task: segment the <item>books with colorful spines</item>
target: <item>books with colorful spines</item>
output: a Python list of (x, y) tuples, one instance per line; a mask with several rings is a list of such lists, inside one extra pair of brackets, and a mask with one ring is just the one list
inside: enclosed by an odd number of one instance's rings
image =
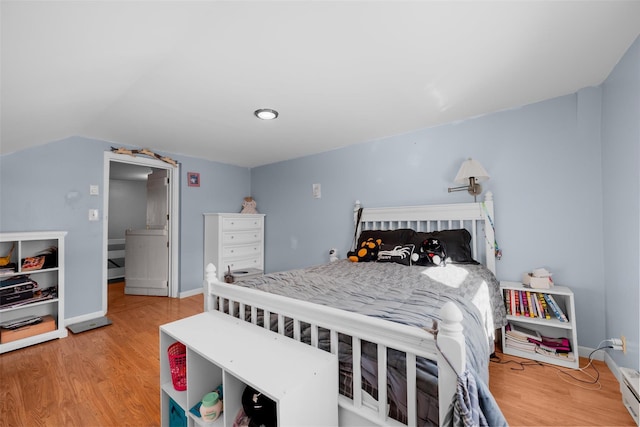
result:
[(523, 315), (524, 317), (524, 304), (523, 300), (522, 293), (521, 291), (517, 291), (519, 306), (518, 304), (519, 310), (519, 315)]
[(550, 311), (554, 315), (556, 319), (562, 322), (564, 322), (563, 318), (562, 317), (557, 309), (553, 304), (551, 301), (550, 295), (548, 294), (544, 294), (544, 297), (547, 303), (547, 305)]
[(526, 291), (526, 297), (528, 305), (529, 311), (529, 317), (533, 317), (532, 318), (536, 317), (534, 308), (532, 304), (531, 296), (531, 292), (530, 291)]
[(518, 291), (519, 295), (519, 296), (521, 299), (521, 303), (522, 307), (521, 311), (521, 315), (526, 316), (528, 316), (528, 308), (526, 304), (526, 295), (524, 291)]
[(510, 291), (509, 289), (505, 289), (504, 291), (504, 295), (503, 295), (506, 311), (506, 313), (511, 314), (512, 314)]
[(512, 314), (516, 316), (520, 314), (519, 312), (519, 308), (517, 295), (517, 291), (513, 290), (510, 290), (511, 297), (512, 301)]
[(562, 321), (567, 322), (568, 322), (568, 319), (562, 308), (557, 302), (553, 296), (554, 295), (548, 294), (549, 297), (552, 303), (558, 311), (562, 319)]
[(537, 293), (535, 292), (531, 292), (531, 300), (534, 307), (535, 314), (537, 318), (544, 318), (544, 313), (543, 313), (537, 297)]
[(544, 318), (549, 319), (551, 319), (551, 317), (547, 307), (547, 304), (543, 294), (542, 293), (538, 293), (537, 295), (540, 305), (541, 303), (543, 314), (544, 312)]
[(548, 307), (552, 310), (551, 311), (559, 321), (563, 322), (567, 322), (567, 320), (566, 316), (562, 312), (551, 295), (549, 294), (544, 294), (544, 296), (547, 302)]

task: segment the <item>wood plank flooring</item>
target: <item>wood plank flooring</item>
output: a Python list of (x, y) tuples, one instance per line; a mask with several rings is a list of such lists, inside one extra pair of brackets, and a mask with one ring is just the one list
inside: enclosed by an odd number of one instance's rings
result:
[[(490, 389), (510, 425), (527, 426), (637, 426), (623, 404), (618, 381), (603, 361), (594, 361), (593, 365), (597, 371), (590, 367), (585, 370), (591, 377), (582, 372), (558, 367), (498, 353), (499, 362), (490, 363)], [(588, 359), (580, 358), (580, 366), (585, 367), (588, 363)], [(598, 384), (593, 384), (593, 378), (598, 378)]]
[[(112, 325), (75, 335), (0, 355), (0, 426), (156, 426), (160, 424), (159, 383), (159, 325), (201, 312), (203, 308), (203, 295), (180, 299), (123, 295), (123, 284), (111, 284), (109, 288), (109, 311), (106, 315), (113, 321)], [(528, 366), (522, 371), (511, 370), (517, 365), (491, 363), (490, 387), (510, 424), (514, 426), (551, 425), (631, 426), (635, 424), (621, 402), (618, 383), (605, 365), (599, 362), (602, 390), (589, 391), (563, 381), (552, 367)]]

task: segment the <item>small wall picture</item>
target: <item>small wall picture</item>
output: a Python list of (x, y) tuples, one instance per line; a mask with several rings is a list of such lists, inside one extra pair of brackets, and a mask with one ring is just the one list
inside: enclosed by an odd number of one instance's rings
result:
[(187, 174), (188, 182), (188, 186), (193, 187), (199, 187), (200, 185), (200, 173), (192, 172), (188, 172)]

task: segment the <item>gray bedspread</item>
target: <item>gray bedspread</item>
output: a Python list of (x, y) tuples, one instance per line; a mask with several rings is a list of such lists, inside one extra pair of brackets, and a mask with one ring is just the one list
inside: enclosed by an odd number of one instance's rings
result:
[[(352, 263), (346, 259), (331, 263), (302, 269), (269, 274), (237, 284), (290, 297), (419, 327), (432, 327), (432, 319), (440, 320), (439, 310), (446, 301), (454, 301), (463, 312), (463, 325), (467, 348), (467, 364), (487, 383), (489, 357), (493, 349), (493, 331), (506, 323), (505, 310), (498, 283), (494, 275), (482, 265), (468, 264), (450, 264), (445, 267), (422, 267), (380, 262)], [(437, 370), (432, 361), (418, 360), (418, 386), (421, 391), (419, 398), (419, 417), (422, 424), (437, 424)], [(404, 357), (400, 354), (389, 353), (389, 365), (397, 365), (397, 369), (390, 369), (389, 394), (392, 405), (399, 411), (398, 419), (406, 418), (406, 393), (400, 385), (404, 380)], [(367, 381), (368, 392), (376, 397), (375, 382), (375, 349), (363, 347), (363, 380)], [(340, 342), (340, 361), (342, 393), (351, 397), (349, 380), (350, 370), (350, 346), (348, 342)]]

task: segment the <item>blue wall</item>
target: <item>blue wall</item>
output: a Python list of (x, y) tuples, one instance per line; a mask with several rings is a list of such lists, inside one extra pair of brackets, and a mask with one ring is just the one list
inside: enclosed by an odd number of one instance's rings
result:
[[(65, 319), (102, 311), (103, 221), (88, 222), (88, 209), (95, 208), (103, 212), (103, 197), (89, 196), (89, 186), (96, 183), (103, 189), (104, 151), (110, 151), (111, 143), (79, 137), (73, 137), (13, 153), (0, 156), (0, 230), (4, 232), (15, 231), (59, 230), (68, 231), (66, 243)], [(248, 169), (187, 157), (169, 155), (181, 164), (180, 227), (180, 292), (201, 288), (203, 257), (203, 213), (225, 211), (238, 212), (243, 198), (250, 190), (250, 173)], [(187, 171), (201, 172), (201, 187), (187, 187), (186, 176)]]
[[(483, 187), (494, 193), (497, 240), (503, 250), (503, 258), (497, 264), (498, 279), (519, 281), (523, 273), (543, 265), (553, 272), (556, 283), (572, 287), (576, 296), (579, 344), (594, 348), (605, 335), (604, 293), (603, 282), (601, 151), (600, 138), (601, 88), (588, 88), (575, 94), (473, 119), (365, 143), (317, 155), (264, 166), (252, 169), (252, 194), (266, 217), (266, 269), (273, 271), (321, 263), (327, 260), (329, 247), (337, 247), (342, 258), (349, 249), (353, 234), (352, 215), (353, 203), (358, 198), (364, 206), (383, 206), (461, 202), (473, 201), (466, 192), (447, 193), (460, 165), (468, 156), (479, 160), (492, 177)], [(322, 183), (322, 199), (312, 199), (312, 183)]]
[(604, 286), (606, 297), (606, 337), (626, 336), (628, 345), (627, 356), (617, 352), (609, 352), (618, 365), (638, 368), (640, 357), (638, 342), (640, 331), (639, 309), (640, 305), (640, 171), (639, 165), (640, 153), (640, 39), (637, 39), (603, 84), (602, 162), (603, 166), (605, 275)]
[[(483, 186), (495, 194), (496, 234), (504, 255), (497, 265), (500, 280), (519, 280), (523, 272), (543, 265), (553, 272), (556, 283), (571, 287), (575, 291), (579, 345), (595, 348), (602, 339), (626, 334), (631, 354), (613, 354), (618, 364), (638, 368), (638, 311), (640, 219), (639, 139), (640, 95), (639, 49), (637, 40), (604, 84), (569, 95), (452, 124), (420, 130), (307, 157), (249, 169), (166, 153), (181, 163), (180, 288), (182, 293), (199, 288), (202, 276), (202, 212), (238, 212), (243, 196), (252, 195), (257, 201), (259, 212), (266, 214), (266, 271), (275, 271), (327, 262), (330, 247), (337, 247), (342, 258), (350, 248), (353, 233), (352, 210), (356, 198), (366, 206), (379, 206), (464, 202), (472, 200), (465, 192), (446, 193), (462, 161), (468, 157), (478, 158), (492, 177)], [(103, 209), (101, 200), (89, 198), (88, 185), (97, 183), (103, 188), (103, 153), (114, 143), (74, 137), (0, 157), (0, 231), (60, 229), (69, 231), (67, 243), (67, 319), (101, 310), (102, 222), (87, 221), (88, 208)], [(201, 187), (186, 187), (185, 176), (187, 171), (201, 172)], [(313, 183), (322, 184), (322, 199), (312, 198)]]

